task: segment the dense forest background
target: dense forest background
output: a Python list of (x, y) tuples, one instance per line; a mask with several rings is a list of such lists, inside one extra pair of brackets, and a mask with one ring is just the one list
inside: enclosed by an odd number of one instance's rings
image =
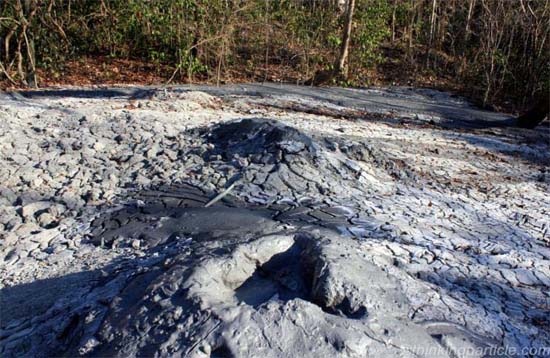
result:
[[(1, 0), (0, 6), (0, 80), (4, 88), (11, 86), (38, 86), (51, 84), (208, 82), (277, 81), (304, 83), (319, 73), (333, 68), (341, 46), (349, 1), (341, 0)], [(536, 97), (548, 95), (549, 73), (550, 0), (355, 0), (346, 77), (333, 78), (331, 83), (347, 86), (365, 86), (375, 84), (407, 84), (455, 90), (486, 106), (495, 106), (510, 110), (522, 110)]]

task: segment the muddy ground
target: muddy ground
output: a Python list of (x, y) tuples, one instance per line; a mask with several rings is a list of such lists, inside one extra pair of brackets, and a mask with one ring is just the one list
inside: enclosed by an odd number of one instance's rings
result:
[(351, 89), (263, 85), (224, 86), (208, 87), (69, 89), (0, 94), (0, 284), (1, 316), (0, 347), (2, 356), (187, 356), (196, 357), (395, 356), (472, 357), (485, 356), (546, 356), (550, 345), (550, 133), (547, 121), (534, 130), (514, 128), (510, 116), (478, 110), (462, 99), (443, 92), (405, 88)]

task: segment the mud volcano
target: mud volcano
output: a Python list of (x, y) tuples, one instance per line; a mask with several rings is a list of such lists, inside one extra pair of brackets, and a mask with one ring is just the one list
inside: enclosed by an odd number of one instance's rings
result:
[(314, 138), (292, 127), (270, 119), (245, 119), (218, 125), (202, 133), (207, 146), (197, 148), (196, 152), (202, 156), (204, 165), (223, 175), (227, 183), (238, 183), (238, 194), (251, 202), (270, 203), (275, 198), (285, 197), (294, 200), (322, 201), (328, 196), (336, 196), (340, 199), (354, 201), (360, 193), (356, 191), (387, 191), (387, 183), (394, 180), (396, 164), (382, 153), (363, 147), (330, 137)]
[[(201, 154), (202, 164), (223, 173), (226, 183), (238, 183), (232, 192), (213, 201), (217, 193), (201, 189), (200, 185), (184, 184), (164, 186), (138, 193), (124, 208), (101, 216), (93, 222), (91, 243), (106, 248), (132, 247), (137, 254), (113, 263), (100, 272), (88, 273), (91, 278), (78, 292), (66, 292), (66, 297), (25, 325), (8, 326), (2, 333), (8, 338), (3, 352), (5, 356), (160, 356), (173, 355), (195, 357), (257, 356), (276, 357), (292, 355), (339, 356), (396, 356), (413, 352), (416, 347), (444, 346), (450, 355), (465, 346), (484, 347), (488, 341), (455, 324), (434, 321), (428, 328), (408, 318), (411, 308), (398, 278), (376, 265), (350, 234), (372, 230), (372, 223), (359, 217), (360, 204), (351, 200), (348, 206), (330, 206), (325, 199), (332, 193), (350, 193), (373, 184), (362, 179), (362, 163), (381, 171), (381, 165), (342, 143), (319, 142), (295, 129), (270, 120), (247, 119), (219, 125), (202, 135), (206, 144), (190, 151)], [(264, 204), (257, 198), (268, 198)]]
[[(168, 217), (149, 214), (147, 222), (157, 222), (155, 236), (140, 238), (148, 248), (137, 258), (120, 262), (109, 267), (83, 290), (60, 302), (33, 320), (32, 334), (23, 336), (9, 329), (3, 332), (11, 335), (3, 354), (15, 357), (22, 353), (35, 356), (159, 356), (177, 355), (195, 357), (267, 356), (272, 357), (297, 353), (305, 355), (331, 356), (398, 355), (408, 352), (419, 345), (426, 347), (435, 346), (449, 337), (467, 344), (484, 345), (483, 340), (452, 324), (433, 324), (427, 329), (408, 319), (409, 306), (397, 279), (373, 264), (360, 251), (358, 244), (331, 231), (305, 223), (291, 225), (269, 218), (269, 210), (259, 212), (257, 208), (232, 207), (221, 204), (211, 208), (184, 207), (163, 209), (173, 214)], [(115, 232), (122, 237), (134, 218), (120, 228), (103, 232), (107, 237)], [(243, 223), (237, 227), (231, 223), (215, 225), (223, 217)], [(451, 348), (458, 349), (463, 346), (454, 344)]]
[(285, 161), (291, 161), (297, 159), (293, 156), (299, 156), (309, 162), (313, 163), (316, 152), (312, 139), (294, 128), (272, 120), (250, 119), (243, 120), (218, 126), (208, 136), (208, 141), (213, 144), (215, 148), (210, 154), (221, 154), (225, 160), (229, 160), (237, 156), (249, 159), (251, 163), (264, 164), (276, 164)]

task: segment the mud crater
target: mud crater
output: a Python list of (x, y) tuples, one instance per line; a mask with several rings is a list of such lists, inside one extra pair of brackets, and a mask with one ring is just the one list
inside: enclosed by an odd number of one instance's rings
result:
[(350, 319), (364, 319), (369, 315), (365, 306), (353, 307), (349, 298), (345, 296), (336, 304), (328, 305), (314, 288), (315, 282), (318, 278), (315, 277), (315, 262), (303, 256), (307, 254), (306, 244), (299, 237), (294, 244), (286, 251), (276, 254), (263, 264), (258, 266), (251, 276), (235, 289), (235, 295), (238, 300), (256, 308), (271, 300), (286, 301), (297, 299), (308, 301), (320, 307), (324, 312)]

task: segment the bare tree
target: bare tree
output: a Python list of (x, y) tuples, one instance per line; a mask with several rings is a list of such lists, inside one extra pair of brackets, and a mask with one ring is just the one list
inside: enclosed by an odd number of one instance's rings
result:
[(355, 6), (355, 0), (348, 0), (347, 7), (345, 24), (342, 36), (342, 41), (339, 56), (335, 64), (334, 72), (336, 76), (347, 77), (348, 71), (347, 61), (349, 53), (349, 46), (351, 37), (351, 33), (353, 21), (353, 14)]
[(317, 71), (313, 77), (305, 82), (306, 85), (320, 85), (332, 82), (337, 78), (347, 78), (348, 74), (348, 66), (349, 48), (351, 37), (351, 33), (353, 21), (353, 14), (355, 6), (355, 0), (348, 0), (345, 13), (345, 23), (343, 31), (339, 54), (334, 64), (333, 69), (327, 70)]

